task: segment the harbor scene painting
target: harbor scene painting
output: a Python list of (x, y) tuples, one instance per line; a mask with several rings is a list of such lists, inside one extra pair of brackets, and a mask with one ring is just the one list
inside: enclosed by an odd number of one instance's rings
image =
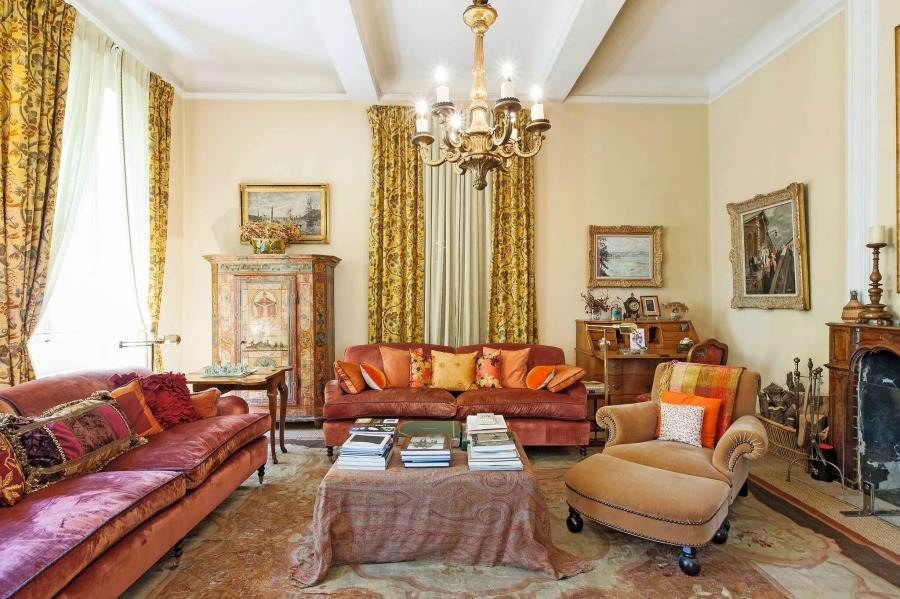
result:
[(242, 225), (248, 222), (277, 222), (292, 223), (300, 226), (301, 234), (298, 239), (289, 239), (288, 243), (328, 243), (328, 185), (241, 185), (241, 209)]
[(617, 226), (613, 227), (589, 226), (589, 264), (588, 287), (661, 286), (661, 275), (662, 253), (661, 244), (662, 226)]

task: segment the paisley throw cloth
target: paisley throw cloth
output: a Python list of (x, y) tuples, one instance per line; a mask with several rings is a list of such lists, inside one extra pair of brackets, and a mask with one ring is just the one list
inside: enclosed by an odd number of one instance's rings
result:
[(47, 277), (60, 157), (71, 46), (76, 10), (61, 0), (4, 0), (0, 6), (0, 62), (3, 66), (0, 86), (0, 203), (3, 225), (0, 229), (0, 388), (21, 383), (34, 378), (34, 371), (27, 353), (26, 345), (38, 321)]
[[(311, 586), (323, 581), (331, 565), (417, 561), (448, 561), (462, 564), (503, 565), (532, 570), (550, 578), (561, 579), (589, 570), (588, 563), (556, 547), (551, 539), (550, 515), (536, 474), (525, 456), (522, 471), (469, 471), (465, 452), (453, 448), (450, 468), (405, 468), (396, 450), (386, 471), (340, 470), (333, 465), (319, 486), (314, 507), (310, 546), (302, 546), (297, 553), (299, 564), (292, 569), (291, 577), (302, 586)], [(518, 445), (519, 456), (526, 455)]]

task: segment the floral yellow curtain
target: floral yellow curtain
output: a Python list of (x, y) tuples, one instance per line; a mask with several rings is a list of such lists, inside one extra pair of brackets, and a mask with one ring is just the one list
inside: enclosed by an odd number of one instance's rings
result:
[[(171, 131), (171, 110), (174, 98), (174, 87), (151, 71), (149, 86), (149, 128), (150, 150), (150, 240), (149, 305), (151, 332), (154, 338), (158, 338), (158, 330), (164, 274), (166, 251), (168, 210)], [(156, 372), (163, 372), (162, 356), (159, 345), (154, 345), (153, 367)]]
[(398, 106), (372, 106), (367, 110), (372, 132), (372, 180), (369, 255), (368, 339), (370, 343), (385, 342), (421, 341), (423, 337), (424, 303), (424, 196), (421, 162), (410, 139), (415, 131), (413, 108)]
[(56, 195), (71, 47), (76, 10), (61, 0), (3, 0), (0, 6), (0, 125), (0, 213), (4, 225), (0, 230), (0, 387), (14, 385), (35, 378), (26, 345), (38, 321), (47, 278), (52, 227)]
[[(516, 158), (509, 172), (493, 171), (491, 176), (493, 199), (491, 233), (492, 247), (487, 342), (537, 343), (538, 339), (537, 319), (535, 301), (534, 244), (534, 159)], [(524, 128), (530, 119), (524, 114), (520, 127)]]

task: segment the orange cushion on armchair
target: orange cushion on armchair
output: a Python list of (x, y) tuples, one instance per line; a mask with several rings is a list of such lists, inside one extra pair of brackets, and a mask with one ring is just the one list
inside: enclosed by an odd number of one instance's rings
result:
[[(716, 431), (719, 413), (721, 408), (722, 400), (717, 398), (710, 398), (663, 390), (661, 400), (662, 403), (684, 405), (700, 406), (704, 408), (703, 419), (701, 431), (701, 443), (703, 447), (715, 449)], [(656, 435), (658, 438), (660, 431), (660, 418), (658, 415)]]

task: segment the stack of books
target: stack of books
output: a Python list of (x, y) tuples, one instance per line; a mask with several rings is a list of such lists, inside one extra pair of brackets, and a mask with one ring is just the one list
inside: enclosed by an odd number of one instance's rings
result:
[[(482, 424), (481, 429), (469, 432), (470, 441), (467, 448), (469, 470), (523, 470), (523, 464), (519, 455), (514, 439), (508, 430), (499, 430), (485, 431), (483, 427), (488, 426), (485, 419)], [(502, 415), (494, 417), (502, 420)], [(505, 422), (502, 423), (505, 429)]]
[(351, 434), (348, 440), (341, 446), (339, 456), (336, 461), (336, 468), (346, 470), (385, 470), (392, 454), (393, 442), (393, 435), (374, 433), (355, 432)]
[(467, 416), (466, 423), (466, 439), (472, 441), (472, 435), (476, 433), (505, 432), (508, 430), (507, 423), (502, 415), (496, 415), (492, 413), (479, 413), (479, 414)]
[(400, 450), (401, 459), (405, 467), (429, 468), (434, 467), (448, 467), (450, 463), (450, 453), (451, 441), (449, 436), (445, 434), (415, 434), (405, 437)]
[(383, 434), (388, 434), (392, 436), (398, 431), (399, 419), (395, 418), (358, 418), (350, 428), (350, 433), (359, 432)]

